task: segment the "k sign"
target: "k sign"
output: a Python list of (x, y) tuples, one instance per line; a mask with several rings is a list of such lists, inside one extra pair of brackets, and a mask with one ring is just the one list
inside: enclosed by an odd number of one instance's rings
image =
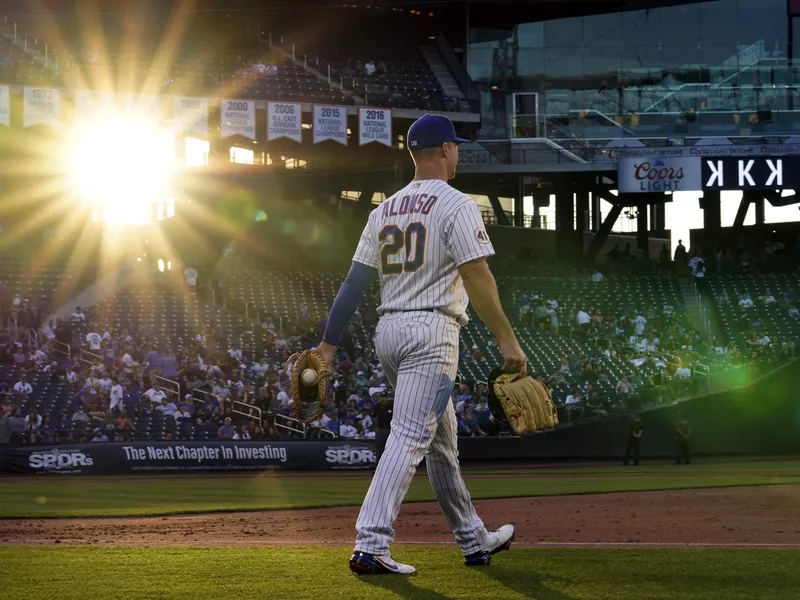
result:
[(701, 166), (699, 157), (668, 157), (654, 158), (628, 158), (619, 160), (619, 193), (671, 192), (701, 190)]
[(750, 158), (740, 158), (703, 159), (702, 169), (703, 189), (716, 190), (748, 190), (795, 189), (800, 187), (800, 157), (754, 157)]

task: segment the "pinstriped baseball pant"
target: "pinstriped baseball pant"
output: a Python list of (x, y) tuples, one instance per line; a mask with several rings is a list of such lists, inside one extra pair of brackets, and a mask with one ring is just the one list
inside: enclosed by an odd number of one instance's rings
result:
[(391, 431), (356, 523), (356, 550), (373, 554), (387, 554), (394, 537), (393, 524), (419, 463), (425, 457), (431, 485), (460, 547), (465, 555), (483, 550), (487, 532), (472, 503), (461, 474), (458, 461), (456, 417), (451, 397), (453, 381), (457, 371), (460, 327), (454, 319), (439, 313), (415, 311), (389, 314), (382, 316), (376, 331), (375, 348), (388, 378), (395, 390), (395, 397)]

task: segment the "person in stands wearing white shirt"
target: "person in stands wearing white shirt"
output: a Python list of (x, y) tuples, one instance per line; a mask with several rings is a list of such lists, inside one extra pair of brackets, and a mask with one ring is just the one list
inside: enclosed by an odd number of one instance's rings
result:
[(170, 416), (175, 417), (177, 411), (177, 407), (174, 403), (170, 401), (165, 397), (160, 400), (160, 405), (155, 408), (165, 416)]
[(644, 332), (645, 329), (646, 319), (642, 316), (638, 314), (632, 321), (635, 329), (636, 335), (641, 336)]
[(681, 366), (676, 369), (675, 374), (678, 377), (682, 379), (686, 379), (690, 378), (692, 374), (690, 368), (686, 366)]
[(32, 394), (33, 390), (31, 385), (27, 382), (24, 375), (22, 375), (19, 380), (14, 386), (14, 391), (21, 394), (28, 395)]
[(601, 272), (595, 270), (592, 275), (591, 277), (591, 281), (597, 283), (595, 282), (599, 282), (603, 281), (604, 277)]
[(192, 267), (188, 267), (184, 270), (185, 282), (186, 280), (187, 289), (190, 295), (196, 295), (196, 289), (198, 273), (196, 269)]
[(151, 388), (143, 394), (154, 404), (160, 404), (162, 400), (166, 398), (165, 392), (161, 389), (159, 381), (153, 383)]
[(71, 315), (70, 320), (74, 323), (85, 323), (86, 319), (85, 315), (79, 305)]
[(89, 345), (90, 350), (98, 352), (102, 349), (102, 337), (97, 332), (91, 332), (86, 335), (86, 340)]
[(51, 320), (43, 326), (42, 330), (43, 336), (48, 340), (52, 340), (56, 338), (55, 334), (53, 321)]
[(351, 420), (347, 418), (342, 424), (339, 431), (340, 437), (344, 438), (353, 439), (357, 434), (357, 430), (352, 424)]
[(580, 329), (585, 331), (590, 329), (591, 325), (591, 318), (589, 314), (582, 310), (579, 310), (576, 316), (577, 324)]
[(277, 400), (280, 404), (282, 409), (286, 409), (289, 408), (291, 400), (285, 388), (283, 386), (280, 391), (277, 395)]
[(765, 332), (762, 337), (757, 340), (757, 343), (762, 346), (766, 346), (770, 344), (771, 340), (771, 339)]
[(749, 308), (754, 306), (752, 299), (749, 295), (745, 296), (740, 296), (739, 303), (740, 308)]
[(123, 403), (124, 391), (122, 386), (116, 378), (115, 378), (110, 388), (110, 405), (109, 407), (112, 411), (116, 409), (123, 410)]
[(567, 411), (568, 422), (571, 422), (573, 412), (578, 412), (581, 417), (583, 413), (583, 407), (581, 403), (581, 396), (578, 389), (574, 389), (567, 397), (564, 403)]

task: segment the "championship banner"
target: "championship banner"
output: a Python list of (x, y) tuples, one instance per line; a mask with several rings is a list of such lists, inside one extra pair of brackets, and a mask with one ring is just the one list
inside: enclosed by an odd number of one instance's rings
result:
[(40, 124), (45, 124), (55, 128), (61, 128), (60, 90), (53, 88), (35, 88), (25, 87), (23, 93), (23, 126), (28, 127)]
[(255, 102), (251, 100), (221, 99), (221, 136), (223, 138), (237, 134), (254, 140), (256, 139), (255, 126)]
[(294, 470), (367, 469), (376, 466), (375, 442), (365, 441), (297, 441), (264, 440), (260, 441), (155, 442), (134, 442), (92, 443), (50, 446), (0, 447), (0, 474), (13, 473), (75, 475), (177, 472), (257, 470), (273, 468)]
[(0, 86), (0, 125), (9, 126), (10, 124), (10, 89), (8, 85)]
[(204, 138), (208, 138), (208, 102), (206, 98), (200, 97), (176, 97), (174, 98), (173, 115), (173, 129), (176, 134), (181, 135), (187, 133)]
[(140, 94), (127, 93), (125, 96), (125, 111), (130, 117), (150, 123), (160, 123), (162, 119), (161, 117), (160, 96), (149, 94)]
[(114, 93), (109, 91), (94, 91), (90, 90), (76, 89), (74, 93), (74, 101), (73, 105), (74, 111), (73, 124), (78, 126), (88, 123), (96, 123), (106, 117), (112, 115), (115, 111), (115, 105), (116, 97)]
[(621, 159), (618, 164), (618, 188), (620, 193), (630, 193), (694, 191), (702, 190), (701, 165), (701, 157), (666, 157), (664, 158), (629, 158)]
[(346, 108), (339, 106), (323, 106), (315, 105), (313, 108), (313, 142), (314, 144), (329, 140), (335, 141), (347, 146), (347, 123), (348, 117)]
[(302, 142), (302, 109), (301, 104), (268, 102), (267, 106), (268, 116), (268, 141), (285, 137), (300, 143)]
[(392, 147), (392, 123), (391, 119), (392, 111), (387, 109), (359, 108), (359, 146), (373, 142), (377, 142)]

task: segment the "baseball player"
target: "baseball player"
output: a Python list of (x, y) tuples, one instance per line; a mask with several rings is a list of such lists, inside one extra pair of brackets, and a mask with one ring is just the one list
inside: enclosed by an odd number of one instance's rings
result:
[(414, 573), (415, 567), (393, 561), (388, 550), (395, 535), (392, 526), (420, 461), (425, 457), (430, 482), (469, 567), (489, 564), (492, 555), (509, 548), (514, 538), (514, 526), (509, 524), (489, 533), (474, 508), (459, 469), (457, 446), (457, 423), (451, 396), (458, 365), (460, 328), (468, 322), (466, 311), (469, 301), (497, 339), (507, 372), (525, 372), (526, 358), (501, 307), (495, 281), (484, 259), (494, 253), (479, 210), (473, 200), (447, 184), (454, 177), (459, 157), (458, 144), (467, 141), (457, 137), (452, 122), (443, 116), (425, 115), (411, 125), (406, 142), (416, 166), (415, 180), (373, 210), (361, 237), (349, 272), (333, 304), (322, 343), (316, 349), (331, 365), (341, 336), (370, 282), (379, 277), (381, 293), (380, 316), (374, 340), (376, 352), (395, 391), (391, 431), (358, 518), (356, 545), (348, 566), (355, 574)]

